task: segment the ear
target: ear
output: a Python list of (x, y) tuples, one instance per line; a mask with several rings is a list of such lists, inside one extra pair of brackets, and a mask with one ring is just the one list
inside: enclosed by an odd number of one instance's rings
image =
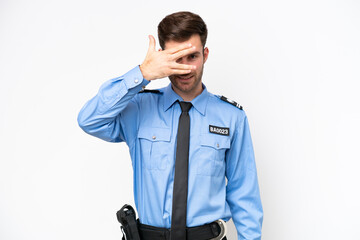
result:
[(204, 54), (204, 64), (206, 62), (209, 54), (209, 50), (206, 46), (204, 49), (203, 56)]

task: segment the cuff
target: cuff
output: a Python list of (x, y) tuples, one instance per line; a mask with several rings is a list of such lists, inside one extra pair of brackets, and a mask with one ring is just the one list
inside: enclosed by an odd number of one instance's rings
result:
[(129, 71), (123, 76), (125, 84), (128, 90), (134, 88), (138, 87), (139, 89), (139, 91), (144, 87), (150, 83), (150, 81), (146, 80), (143, 76), (140, 70), (139, 65)]

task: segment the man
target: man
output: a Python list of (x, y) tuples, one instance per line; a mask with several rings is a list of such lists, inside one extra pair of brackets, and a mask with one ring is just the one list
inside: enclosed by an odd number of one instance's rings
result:
[[(161, 50), (155, 51), (155, 38), (149, 35), (149, 48), (143, 63), (122, 76), (109, 80), (102, 85), (97, 95), (87, 102), (80, 112), (78, 118), (79, 125), (85, 132), (109, 142), (126, 142), (129, 147), (134, 175), (134, 196), (140, 223), (140, 234), (143, 239), (211, 239), (220, 234), (214, 227), (214, 221), (221, 219), (227, 221), (232, 217), (238, 232), (238, 239), (255, 240), (261, 239), (262, 209), (257, 179), (257, 174), (248, 122), (242, 107), (234, 102), (210, 93), (202, 82), (203, 68), (210, 51), (206, 46), (207, 28), (204, 22), (198, 15), (188, 12), (178, 12), (167, 16), (159, 23), (158, 32)], [(143, 90), (149, 82), (168, 76), (171, 82), (167, 87), (157, 90)], [(151, 231), (158, 233), (157, 237), (151, 236)]]

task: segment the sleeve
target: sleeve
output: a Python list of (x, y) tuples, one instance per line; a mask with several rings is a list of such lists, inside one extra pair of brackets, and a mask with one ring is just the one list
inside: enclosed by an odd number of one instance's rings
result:
[(228, 180), (226, 191), (227, 191), (226, 198), (231, 211), (233, 220), (236, 227), (239, 240), (260, 240), (263, 217), (263, 212), (258, 183), (253, 147), (247, 117), (243, 111), (244, 115), (243, 119), (237, 127), (234, 134), (230, 148), (226, 154), (226, 176)]
[(135, 99), (136, 94), (145, 86), (150, 82), (148, 80), (144, 79), (139, 67), (139, 65), (120, 77), (111, 79), (102, 84), (97, 94), (85, 104), (79, 112), (77, 120), (79, 125), (86, 133), (109, 142), (113, 142), (132, 141), (137, 127), (138, 109), (138, 105)]

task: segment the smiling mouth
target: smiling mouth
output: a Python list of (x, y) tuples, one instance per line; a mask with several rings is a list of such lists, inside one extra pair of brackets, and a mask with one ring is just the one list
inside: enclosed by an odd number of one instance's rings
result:
[(194, 76), (190, 75), (187, 75), (183, 76), (176, 76), (178, 79), (183, 80), (188, 80), (192, 78)]

